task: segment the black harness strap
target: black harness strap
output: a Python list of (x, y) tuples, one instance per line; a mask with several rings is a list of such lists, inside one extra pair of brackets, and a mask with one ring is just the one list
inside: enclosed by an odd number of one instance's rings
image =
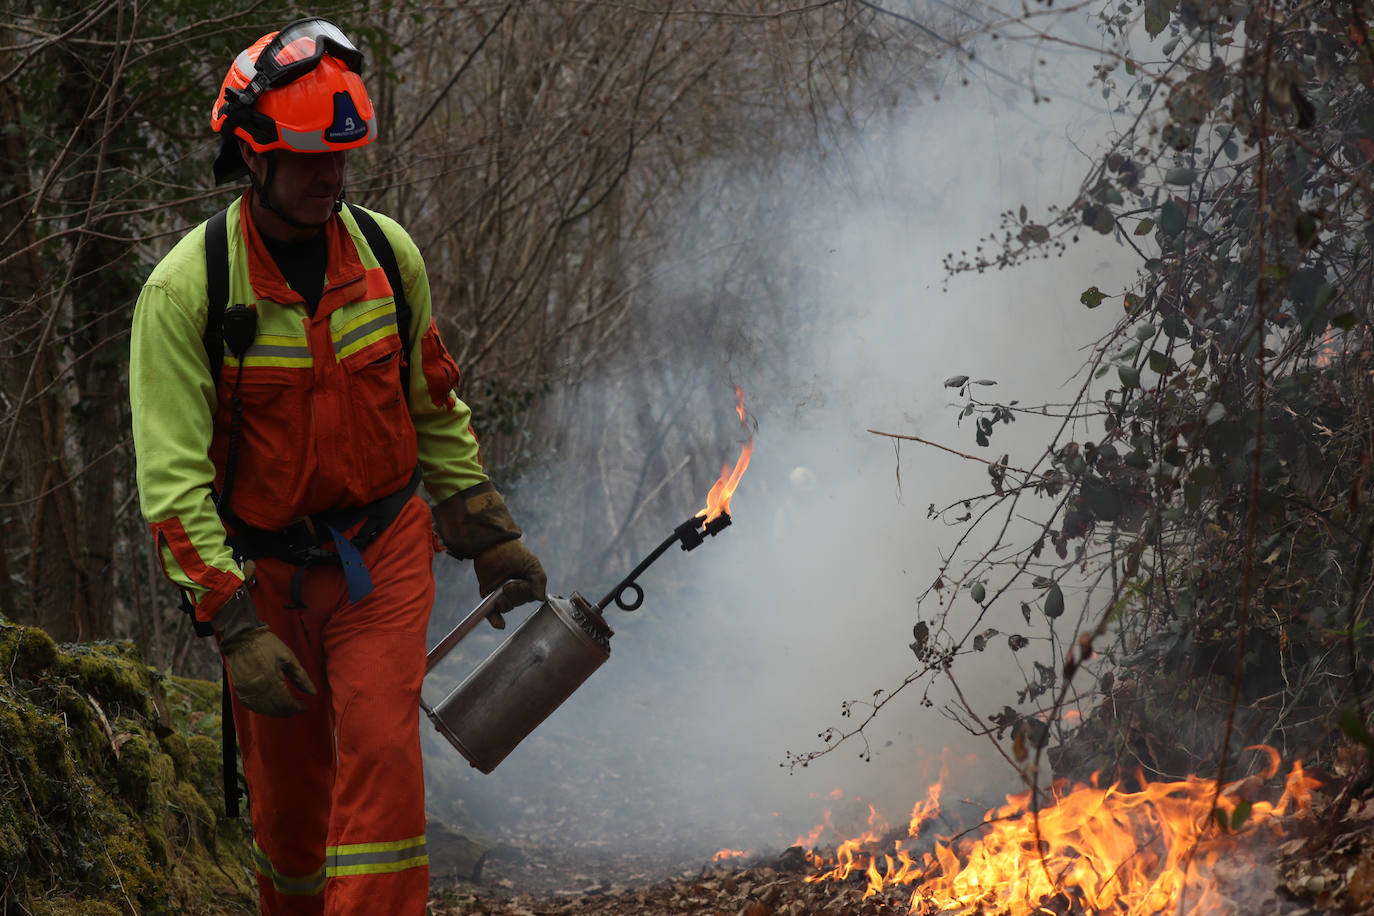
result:
[(399, 268), (391, 244), (374, 218), (365, 209), (348, 204), (348, 210), (354, 217), (370, 248), (385, 272), (392, 290), (396, 312), (396, 323), (402, 346), (400, 368), (402, 397), (409, 398), (410, 384), (410, 372), (409, 355), (412, 342), (410, 332), (412, 314), (405, 292)]
[(210, 365), (211, 380), (218, 380), (223, 361), (223, 318), (227, 305), (229, 293), (228, 269), (227, 209), (218, 212), (207, 222), (205, 244), (208, 302), (206, 323), (203, 335), (203, 340)]
[(338, 551), (326, 549), (325, 545), (334, 544), (330, 529), (341, 532), (361, 522), (361, 526), (349, 542), (360, 553), (393, 522), (418, 488), (422, 474), (418, 465), (408, 482), (400, 489), (367, 505), (326, 511), (298, 521), (279, 531), (255, 528), (234, 517), (229, 519), (235, 530), (227, 541), (237, 554), (247, 559), (273, 558), (299, 567), (290, 584), (291, 608), (303, 608), (302, 580), (305, 570), (317, 566), (340, 566), (342, 561)]
[[(218, 379), (223, 363), (223, 320), (229, 296), (227, 220), (227, 209), (218, 212), (207, 221), (205, 237), (205, 253), (207, 276), (207, 312), (203, 340), (210, 366), (211, 380)], [(240, 795), (237, 761), (238, 754), (231, 693), (227, 671), (222, 675), (221, 708), (222, 760), (226, 815), (231, 818), (238, 818)], [(188, 599), (184, 604), (191, 615), (196, 633), (202, 636), (214, 635), (212, 626), (197, 620)]]

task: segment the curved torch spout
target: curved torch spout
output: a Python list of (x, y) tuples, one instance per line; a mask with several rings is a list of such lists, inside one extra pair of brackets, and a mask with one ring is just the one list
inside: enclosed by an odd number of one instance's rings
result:
[[(597, 611), (604, 611), (613, 600), (622, 610), (633, 611), (642, 605), (644, 596), (643, 589), (634, 581), (675, 542), (680, 541), (683, 551), (690, 551), (703, 543), (706, 536), (714, 536), (732, 523), (729, 513), (722, 512), (708, 521), (703, 513), (692, 517), (675, 528), (673, 533), (644, 558), (639, 564), (596, 605)], [(631, 592), (633, 596), (626, 598), (625, 592)]]

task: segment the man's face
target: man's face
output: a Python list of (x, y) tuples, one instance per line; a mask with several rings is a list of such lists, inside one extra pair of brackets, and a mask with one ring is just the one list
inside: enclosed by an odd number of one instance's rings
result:
[[(329, 221), (345, 182), (346, 152), (301, 153), (278, 149), (274, 154), (276, 161), (269, 192), (273, 207), (297, 222), (313, 228)], [(276, 217), (269, 211), (261, 216), (261, 229), (269, 236), (286, 240), (310, 235), (313, 230), (304, 230)], [(242, 144), (244, 159), (260, 187), (267, 180), (267, 158)]]

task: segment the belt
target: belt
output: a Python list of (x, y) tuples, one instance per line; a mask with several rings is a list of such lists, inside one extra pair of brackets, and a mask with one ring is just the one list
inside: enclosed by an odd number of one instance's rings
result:
[[(360, 552), (379, 536), (395, 519), (417, 489), (421, 479), (421, 470), (417, 467), (407, 484), (398, 490), (366, 505), (329, 510), (296, 520), (280, 531), (256, 528), (225, 512), (226, 520), (233, 524), (234, 532), (226, 540), (240, 562), (251, 559), (273, 558), (300, 567), (290, 583), (291, 608), (304, 608), (301, 581), (305, 570), (315, 566), (343, 566), (351, 602), (357, 602), (372, 591), (371, 579)], [(353, 538), (347, 538), (341, 533), (362, 522)]]

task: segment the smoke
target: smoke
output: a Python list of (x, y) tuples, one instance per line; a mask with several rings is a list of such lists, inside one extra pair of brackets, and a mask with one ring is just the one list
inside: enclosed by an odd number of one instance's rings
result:
[[(957, 374), (998, 382), (979, 391), (1029, 403), (1068, 399), (1067, 385), (1111, 315), (1086, 312), (1078, 298), (1086, 287), (1120, 288), (1130, 260), (1111, 240), (1089, 232), (1063, 255), (1009, 270), (946, 278), (942, 260), (997, 230), (1000, 213), (1024, 203), (1032, 215), (1071, 199), (1104, 126), (1089, 106), (1063, 100), (1040, 105), (985, 73), (973, 85), (914, 101), (883, 125), (867, 125), (825, 161), (779, 160), (741, 180), (748, 192), (703, 202), (671, 226), (673, 257), (642, 277), (642, 321), (626, 333), (626, 357), (596, 379), (556, 394), (541, 408), (552, 459), (522, 481), (502, 483), (530, 541), (551, 571), (550, 591), (599, 599), (638, 559), (699, 508), (721, 462), (734, 462), (744, 435), (733, 409), (736, 383), (758, 425), (754, 458), (733, 501), (733, 525), (692, 553), (672, 549), (642, 577), (646, 605), (634, 614), (607, 610), (615, 635), (609, 662), (489, 776), (477, 773), (425, 725), (430, 805), (441, 818), (465, 815), (506, 836), (556, 833), (565, 844), (606, 849), (662, 846), (690, 862), (719, 848), (782, 849), (818, 822), (834, 797), (869, 800), (898, 824), (948, 762), (947, 797), (1017, 789), (990, 747), (939, 713), (948, 695), (903, 694), (890, 703), (860, 738), (799, 769), (783, 767), (788, 752), (815, 751), (826, 726), (852, 727), (866, 708), (842, 716), (841, 702), (895, 687), (916, 665), (908, 647), (916, 602), (961, 531), (928, 518), (926, 509), (989, 489), (985, 467), (946, 453), (872, 434), (869, 429), (920, 436), (995, 460), (1004, 451), (1033, 461), (1052, 427), (1025, 420), (997, 430), (991, 448), (978, 449), (942, 381)], [(444, 563), (431, 642), (477, 599), (468, 570)], [(970, 699), (985, 713), (1000, 708), (1024, 679), (991, 652)], [(498, 642), (484, 629), (433, 676), (425, 694), (431, 701)]]

